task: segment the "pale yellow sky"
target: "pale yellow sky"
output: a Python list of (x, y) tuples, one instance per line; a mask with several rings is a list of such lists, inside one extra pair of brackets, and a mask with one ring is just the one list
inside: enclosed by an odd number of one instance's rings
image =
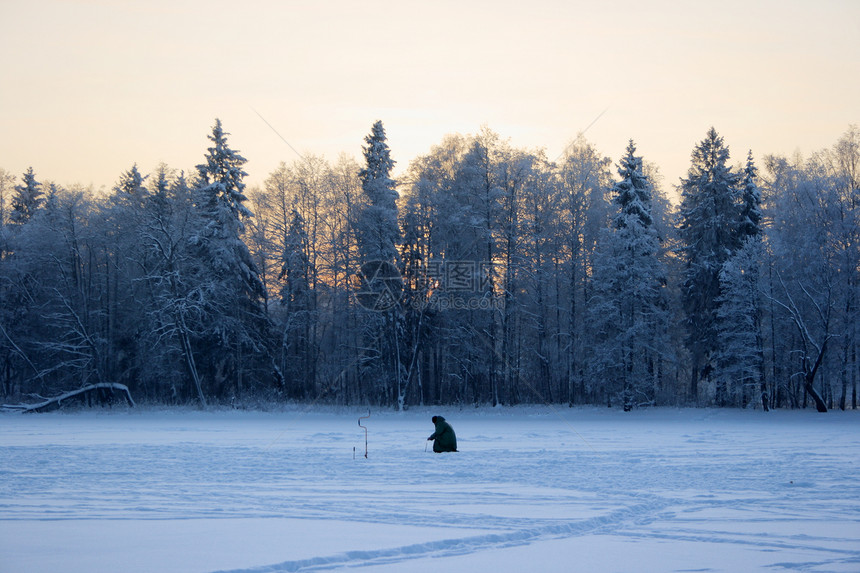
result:
[(359, 157), (363, 139), (376, 119), (383, 120), (399, 171), (450, 132), (475, 133), (484, 123), (517, 146), (546, 149), (551, 159), (602, 111), (607, 111), (585, 134), (604, 154), (617, 160), (632, 137), (645, 159), (661, 166), (668, 187), (687, 171), (691, 150), (712, 124), (724, 137), (736, 162), (751, 148), (755, 154), (809, 152), (832, 145), (851, 123), (860, 123), (860, 0), (686, 1), (448, 1), (422, 2), (157, 0), (134, 2), (34, 0), (0, 0), (0, 166), (18, 176), (31, 164), (40, 180), (110, 186), (135, 162), (147, 173), (162, 161), (175, 168), (190, 170), (202, 159), (215, 116), (221, 118), (234, 146), (247, 158), (248, 184), (260, 183), (280, 163), (297, 157), (257, 115), (257, 111), (297, 150), (334, 159), (342, 152)]

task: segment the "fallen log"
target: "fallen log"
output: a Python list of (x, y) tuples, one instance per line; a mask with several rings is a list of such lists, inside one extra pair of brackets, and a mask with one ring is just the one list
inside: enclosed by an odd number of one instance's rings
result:
[(127, 386), (119, 383), (96, 383), (80, 388), (46, 400), (37, 404), (4, 405), (3, 409), (16, 410), (28, 413), (38, 413), (52, 411), (60, 408), (66, 403), (77, 401), (84, 401), (88, 404), (96, 403), (109, 404), (117, 391), (131, 408), (135, 405)]

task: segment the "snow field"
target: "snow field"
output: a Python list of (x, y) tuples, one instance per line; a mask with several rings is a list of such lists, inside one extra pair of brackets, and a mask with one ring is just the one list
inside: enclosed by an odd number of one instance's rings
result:
[[(854, 412), (782, 412), (653, 409), (626, 413), (614, 410), (531, 407), (510, 409), (414, 409), (404, 413), (374, 410), (367, 421), (369, 456), (364, 459), (364, 431), (356, 424), (362, 410), (295, 410), (280, 412), (128, 410), (0, 416), (0, 572), (261, 572), (342, 570), (360, 566), (364, 571), (759, 571), (860, 571), (860, 417)], [(443, 414), (458, 432), (459, 454), (433, 454), (427, 442), (433, 414)]]

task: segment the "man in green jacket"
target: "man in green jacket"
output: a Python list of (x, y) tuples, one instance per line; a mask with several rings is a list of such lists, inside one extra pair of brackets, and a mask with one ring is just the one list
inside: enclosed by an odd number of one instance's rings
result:
[(457, 444), (455, 432), (449, 423), (441, 416), (433, 416), (432, 421), (435, 426), (435, 432), (427, 440), (434, 440), (433, 451), (437, 453), (444, 452), (457, 452)]

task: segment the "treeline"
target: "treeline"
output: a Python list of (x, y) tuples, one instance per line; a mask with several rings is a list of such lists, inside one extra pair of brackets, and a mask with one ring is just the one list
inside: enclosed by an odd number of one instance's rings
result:
[(254, 404), (281, 400), (383, 405), (560, 403), (609, 405), (627, 409), (649, 405), (856, 408), (858, 397), (857, 317), (860, 264), (860, 131), (853, 125), (834, 145), (807, 158), (767, 156), (759, 167), (751, 155), (734, 164), (724, 140), (712, 128), (692, 151), (690, 169), (679, 185), (680, 205), (667, 200), (657, 168), (643, 160), (632, 141), (616, 164), (579, 136), (558, 159), (514, 146), (486, 128), (475, 135), (452, 135), (412, 162), (398, 182), (382, 124), (378, 121), (365, 139), (362, 162), (343, 156), (334, 163), (313, 155), (280, 165), (259, 188), (245, 188), (244, 158), (232, 149), (217, 119), (201, 164), (188, 174), (163, 165), (144, 175), (135, 164), (107, 194), (40, 181), (32, 168), (18, 178), (0, 169), (0, 376), (5, 401), (30, 400), (105, 381), (126, 384), (137, 402)]

